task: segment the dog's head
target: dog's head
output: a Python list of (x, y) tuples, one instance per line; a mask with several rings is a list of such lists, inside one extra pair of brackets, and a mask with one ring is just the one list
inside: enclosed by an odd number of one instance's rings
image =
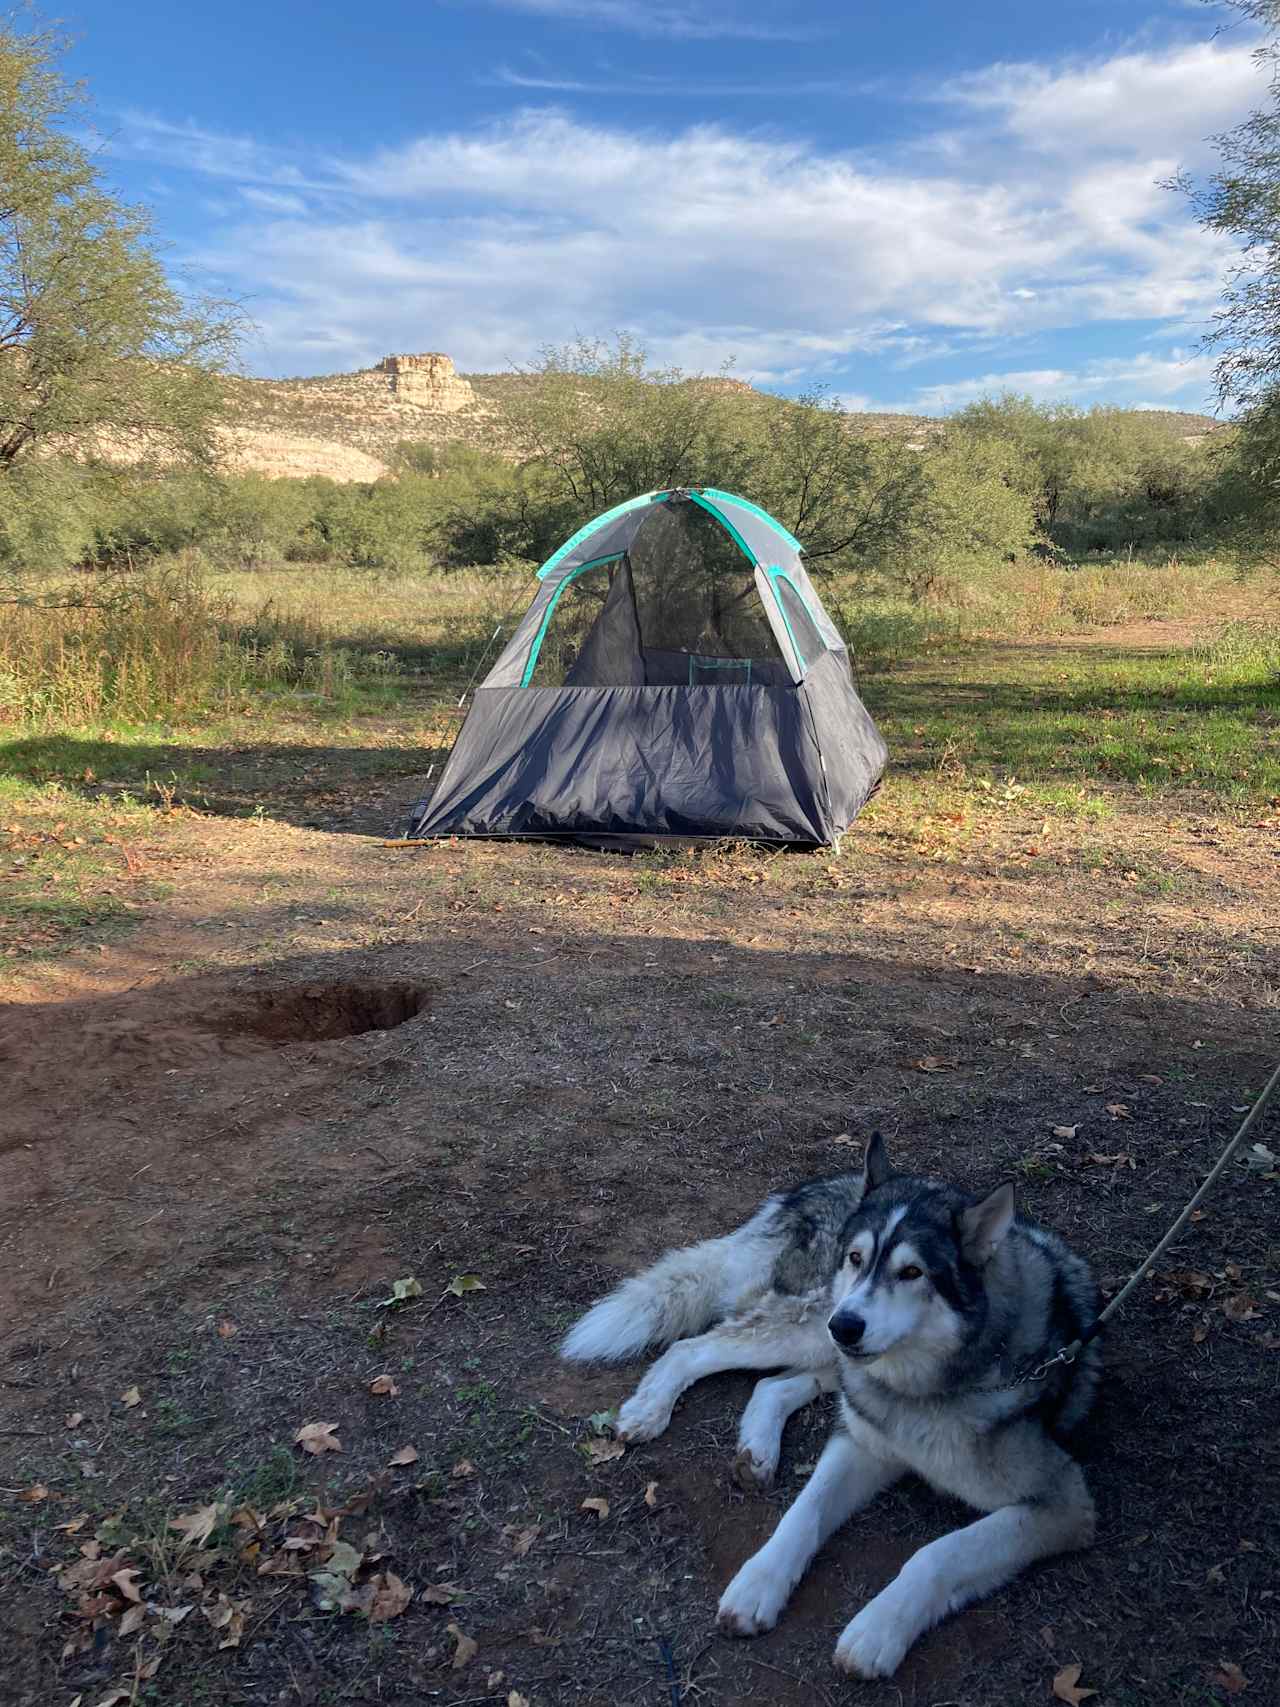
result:
[(838, 1350), (848, 1359), (869, 1364), (889, 1354), (945, 1357), (964, 1343), (984, 1313), (984, 1271), (1013, 1223), (1015, 1208), (1012, 1184), (1004, 1184), (973, 1202), (943, 1184), (894, 1173), (882, 1138), (876, 1134), (867, 1148), (862, 1199), (846, 1224), (839, 1267), (833, 1282), (829, 1330)]

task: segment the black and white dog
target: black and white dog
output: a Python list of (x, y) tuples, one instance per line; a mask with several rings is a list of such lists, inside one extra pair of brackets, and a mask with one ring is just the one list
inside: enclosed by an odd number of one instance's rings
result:
[(745, 1485), (765, 1486), (774, 1478), (786, 1418), (824, 1391), (840, 1391), (837, 1425), (812, 1477), (767, 1544), (738, 1571), (719, 1602), (720, 1627), (748, 1637), (772, 1628), (814, 1555), (836, 1528), (909, 1470), (988, 1515), (918, 1550), (895, 1579), (846, 1626), (835, 1650), (835, 1665), (859, 1677), (889, 1677), (921, 1634), (952, 1611), (999, 1588), (1035, 1560), (1091, 1542), (1095, 1516), (1083, 1476), (1061, 1442), (1089, 1411), (1100, 1376), (1101, 1350), (1095, 1339), (1071, 1365), (1055, 1365), (1040, 1382), (1017, 1378), (1079, 1336), (1097, 1315), (1097, 1289), (1087, 1266), (1056, 1235), (1015, 1215), (1012, 1185), (976, 1198), (940, 1181), (893, 1173), (878, 1134), (869, 1144), (863, 1172), (811, 1181), (771, 1198), (735, 1233), (670, 1253), (599, 1302), (568, 1334), (561, 1353), (574, 1360), (620, 1360), (673, 1341), (618, 1412), (617, 1434), (629, 1442), (649, 1441), (665, 1431), (680, 1394), (705, 1375), (733, 1369), (781, 1370), (757, 1383), (741, 1423), (735, 1471)]

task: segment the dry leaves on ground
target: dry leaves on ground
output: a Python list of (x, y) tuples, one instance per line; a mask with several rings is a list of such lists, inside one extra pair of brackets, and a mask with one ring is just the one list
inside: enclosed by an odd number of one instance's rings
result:
[(370, 1393), (377, 1396), (399, 1397), (400, 1389), (389, 1374), (382, 1374), (372, 1379), (368, 1385)]
[(409, 1444), (398, 1450), (388, 1461), (391, 1466), (397, 1467), (406, 1466), (419, 1460), (419, 1453), (413, 1445)]
[(459, 1669), (468, 1664), (478, 1651), (478, 1642), (464, 1633), (455, 1621), (446, 1624), (446, 1632), (454, 1638), (455, 1650), (452, 1662), (453, 1669)]
[(1086, 1687), (1082, 1688), (1077, 1685), (1083, 1669), (1080, 1663), (1073, 1663), (1061, 1669), (1053, 1678), (1052, 1689), (1054, 1697), (1072, 1707), (1077, 1707), (1088, 1698), (1099, 1693), (1096, 1689)]
[(1213, 1681), (1227, 1693), (1232, 1695), (1244, 1692), (1249, 1686), (1249, 1681), (1239, 1666), (1231, 1662), (1221, 1661), (1220, 1668), (1213, 1676)]
[(582, 1449), (592, 1465), (599, 1465), (614, 1461), (624, 1456), (626, 1449), (625, 1443), (618, 1440), (607, 1440), (600, 1438), (594, 1438), (587, 1441)]
[(580, 1510), (595, 1512), (599, 1520), (603, 1521), (608, 1517), (610, 1509), (609, 1501), (602, 1497), (589, 1497), (582, 1500)]
[(320, 1455), (326, 1452), (338, 1452), (342, 1450), (340, 1442), (336, 1436), (335, 1431), (337, 1424), (328, 1422), (315, 1422), (301, 1427), (294, 1436), (294, 1443), (302, 1447), (305, 1452), (312, 1455)]
[(199, 1546), (206, 1542), (226, 1513), (226, 1506), (214, 1503), (187, 1514), (181, 1514), (170, 1521), (169, 1528), (182, 1535), (184, 1546)]

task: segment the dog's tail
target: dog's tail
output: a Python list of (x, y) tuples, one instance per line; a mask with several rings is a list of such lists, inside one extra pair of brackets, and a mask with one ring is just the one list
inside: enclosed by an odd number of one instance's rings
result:
[(731, 1248), (740, 1234), (706, 1241), (688, 1248), (669, 1252), (650, 1268), (624, 1282), (587, 1312), (570, 1331), (561, 1346), (561, 1357), (576, 1361), (622, 1361), (653, 1345), (664, 1345), (678, 1338), (705, 1330), (732, 1305), (734, 1288)]

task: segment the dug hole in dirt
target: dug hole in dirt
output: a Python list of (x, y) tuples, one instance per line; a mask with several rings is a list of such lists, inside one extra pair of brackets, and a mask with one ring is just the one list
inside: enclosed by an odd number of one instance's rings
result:
[[(774, 1634), (746, 1644), (714, 1634), (717, 1594), (798, 1491), (830, 1424), (820, 1404), (792, 1422), (775, 1490), (745, 1495), (731, 1474), (737, 1424), (751, 1380), (721, 1377), (693, 1389), (659, 1442), (615, 1453), (605, 1420), (643, 1368), (568, 1370), (554, 1356), (559, 1336), (588, 1301), (663, 1248), (731, 1227), (780, 1181), (848, 1167), (878, 1125), (901, 1165), (982, 1185), (1012, 1173), (1024, 1207), (1085, 1251), (1112, 1292), (1176, 1212), (1228, 1136), (1273, 1047), (1273, 1009), (1252, 989), (1136, 980), (1096, 956), (1073, 959), (1059, 914), (1032, 940), (1024, 886), (1006, 893), (1021, 928), (1017, 960), (1000, 953), (1002, 890), (981, 917), (944, 872), (865, 844), (829, 883), (820, 864), (792, 865), (775, 893), (743, 862), (654, 868), (540, 847), (446, 847), (417, 858), (360, 841), (282, 828), (228, 847), (219, 960), (178, 970), (212, 934), (207, 881), (130, 939), (29, 986), (5, 1017), (0, 1308), (0, 1617), (7, 1639), (0, 1700), (236, 1707), (289, 1703), (774, 1704), (869, 1702), (984, 1707), (1051, 1699), (1059, 1676), (1104, 1706), (1274, 1700), (1280, 1585), (1277, 1180), (1241, 1164), (1110, 1334), (1103, 1399), (1079, 1446), (1101, 1515), (1096, 1548), (1040, 1568), (926, 1637), (887, 1686), (837, 1681), (829, 1659), (839, 1629), (917, 1546), (966, 1520), (964, 1509), (908, 1481), (827, 1546)], [(304, 855), (335, 893), (320, 923), (244, 899)], [(1092, 880), (1081, 910), (1108, 898)]]

